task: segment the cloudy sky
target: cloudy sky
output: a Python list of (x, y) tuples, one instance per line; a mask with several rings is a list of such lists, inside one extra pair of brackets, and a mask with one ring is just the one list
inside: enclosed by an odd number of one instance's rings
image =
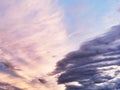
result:
[[(0, 88), (8, 89), (9, 88), (14, 88), (14, 90), (65, 90), (66, 87), (68, 88), (66, 90), (74, 90), (69, 87), (65, 82), (72, 82), (71, 77), (68, 81), (66, 79), (62, 81), (61, 77), (69, 76), (72, 71), (69, 71), (69, 66), (74, 65), (72, 68), (76, 67), (76, 57), (80, 58), (84, 56), (92, 61), (89, 56), (96, 59), (96, 50), (98, 51), (97, 55), (100, 57), (105, 57), (100, 55), (110, 50), (116, 50), (112, 46), (118, 47), (119, 45), (118, 41), (119, 41), (120, 28), (119, 23), (120, 25), (120, 0), (61, 0), (0, 0)], [(99, 69), (103, 70), (103, 68), (97, 67), (93, 65), (96, 69), (88, 72), (95, 72)], [(69, 63), (65, 59), (71, 58), (73, 63)], [(77, 85), (82, 85), (77, 82), (73, 83)], [(100, 36), (104, 33), (107, 33), (101, 37), (98, 37), (100, 34)], [(65, 67), (64, 66), (64, 60), (67, 62)], [(77, 80), (72, 80), (75, 81), (82, 80), (78, 77)], [(109, 49), (107, 46), (105, 43), (109, 43)], [(103, 45), (107, 49), (102, 49)], [(117, 66), (113, 68), (116, 71)], [(63, 74), (59, 74), (62, 72), (67, 72)], [(97, 45), (99, 47), (91, 47)], [(95, 54), (95, 56), (91, 56), (91, 54)], [(78, 71), (79, 74), (83, 71)], [(87, 90), (86, 88), (80, 90)], [(79, 63), (82, 62), (81, 58)], [(76, 51), (71, 54), (72, 51)], [(59, 63), (63, 63), (60, 66)], [(90, 75), (85, 77), (91, 77)], [(111, 40), (116, 41), (115, 43)], [(59, 85), (57, 84), (62, 83)], [(88, 52), (85, 51), (88, 50)], [(91, 88), (91, 87), (86, 87)]]

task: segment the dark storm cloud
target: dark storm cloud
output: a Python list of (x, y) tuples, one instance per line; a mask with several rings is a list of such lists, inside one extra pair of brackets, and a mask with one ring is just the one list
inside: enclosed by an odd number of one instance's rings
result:
[(66, 85), (66, 90), (113, 90), (120, 89), (120, 80), (119, 76), (120, 68), (119, 70), (120, 62), (120, 25), (110, 28), (112, 30), (104, 34), (99, 37), (97, 37), (94, 39), (84, 43), (80, 48), (79, 50), (71, 52), (68, 54), (67, 54), (65, 58), (57, 63), (57, 67), (53, 74), (56, 74), (61, 73), (58, 79), (58, 83), (60, 84), (64, 84), (72, 82), (77, 82), (82, 85), (80, 86), (70, 85)]

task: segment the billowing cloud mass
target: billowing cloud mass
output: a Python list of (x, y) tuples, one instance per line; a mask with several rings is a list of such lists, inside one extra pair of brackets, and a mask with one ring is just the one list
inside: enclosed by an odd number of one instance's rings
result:
[[(66, 53), (68, 48), (66, 45), (66, 40), (67, 36), (66, 31), (63, 20), (63, 12), (62, 10), (57, 3), (57, 0), (5, 0), (0, 0), (0, 82), (3, 83), (7, 83), (12, 86), (17, 87), (23, 90), (57, 90), (52, 77), (47, 77), (47, 74), (53, 70), (54, 68), (55, 63)], [(62, 89), (58, 88), (61, 90), (64, 90)]]
[(54, 74), (58, 74), (59, 75), (58, 80), (58, 84), (63, 84), (66, 86), (66, 90), (116, 90), (120, 89), (120, 25), (116, 26), (113, 26), (110, 31), (92, 40), (90, 40), (86, 42), (81, 46), (79, 50), (71, 52), (70, 53), (66, 55), (66, 57), (57, 63), (57, 66), (55, 72), (54, 70)]

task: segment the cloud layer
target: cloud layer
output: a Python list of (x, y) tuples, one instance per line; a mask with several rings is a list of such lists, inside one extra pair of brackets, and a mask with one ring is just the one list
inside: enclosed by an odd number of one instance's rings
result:
[(120, 25), (112, 27), (110, 31), (104, 34), (99, 37), (97, 37), (94, 39), (86, 42), (81, 46), (79, 50), (71, 52), (70, 53), (66, 55), (66, 57), (57, 63), (57, 66), (55, 72), (54, 70), (54, 74), (58, 74), (59, 75), (58, 80), (58, 84), (65, 84), (66, 88), (66, 90), (116, 90), (120, 89), (119, 85), (120, 85), (120, 63)]

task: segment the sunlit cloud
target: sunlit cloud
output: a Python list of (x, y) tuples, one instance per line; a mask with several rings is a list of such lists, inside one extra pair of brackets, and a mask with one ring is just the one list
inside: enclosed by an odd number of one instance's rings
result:
[[(12, 73), (8, 74), (4, 73), (0, 73), (1, 77), (0, 78), (1, 82), (6, 82), (14, 86), (27, 90), (51, 90), (55, 90), (56, 86), (55, 85), (53, 89), (52, 83), (54, 86), (55, 84), (53, 77), (52, 78), (47, 76), (47, 74), (53, 70), (56, 62), (60, 59), (64, 57), (63, 56), (68, 50), (67, 41), (66, 43), (67, 37), (67, 33), (66, 28), (64, 25), (63, 17), (64, 15), (62, 9), (57, 4), (57, 0), (53, 3), (52, 4), (52, 0), (34, 0), (36, 1), (30, 0), (11, 0), (9, 3), (9, 0), (0, 0), (1, 4), (0, 10), (1, 9), (2, 10), (0, 14), (0, 44), (1, 42), (0, 49), (0, 55), (2, 68), (5, 70), (9, 70), (7, 71)], [(43, 78), (43, 79), (47, 80), (47, 85), (43, 85), (39, 82), (39, 78)], [(21, 76), (16, 78), (13, 74), (13, 71), (16, 75)], [(62, 89), (58, 88), (61, 90), (63, 90), (63, 86)], [(54, 81), (49, 81), (52, 80)]]

